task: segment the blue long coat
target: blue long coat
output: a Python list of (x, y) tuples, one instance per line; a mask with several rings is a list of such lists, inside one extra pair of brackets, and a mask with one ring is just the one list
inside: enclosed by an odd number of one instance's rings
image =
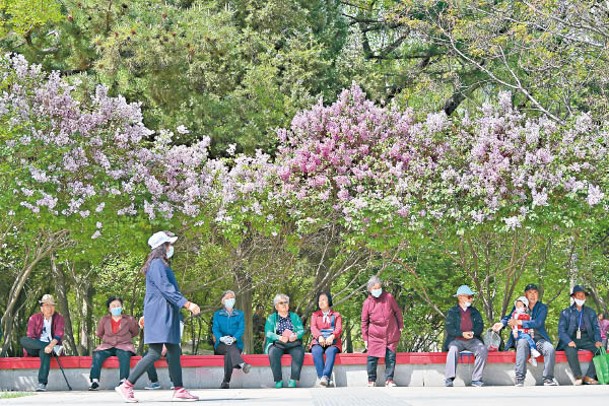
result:
[(146, 276), (146, 292), (144, 302), (144, 318), (145, 322), (144, 335), (144, 340), (145, 344), (162, 343), (180, 344), (180, 310), (188, 300), (180, 292), (174, 273), (170, 267), (161, 259), (154, 259), (150, 264)]

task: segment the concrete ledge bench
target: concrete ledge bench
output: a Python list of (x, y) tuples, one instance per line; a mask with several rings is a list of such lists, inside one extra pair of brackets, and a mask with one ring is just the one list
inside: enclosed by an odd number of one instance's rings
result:
[[(417, 353), (397, 353), (395, 381), (399, 386), (421, 386), (442, 387), (444, 382), (445, 352), (421, 352)], [(191, 389), (218, 388), (223, 377), (223, 356), (209, 355), (185, 355), (181, 357), (184, 385)], [(9, 357), (0, 359), (0, 390), (33, 391), (37, 383), (37, 372), (40, 360), (36, 357)], [(360, 353), (345, 353), (337, 355), (334, 370), (334, 378), (337, 386), (352, 386), (359, 387), (367, 385), (366, 361), (368, 355)], [(231, 382), (231, 388), (248, 388), (273, 387), (273, 380), (267, 355), (255, 354), (246, 354), (243, 359), (252, 365), (252, 370), (247, 375), (235, 369)], [(490, 352), (484, 374), (484, 381), (487, 386), (497, 385), (502, 386), (514, 384), (515, 352)], [(87, 390), (89, 383), (89, 373), (92, 361), (91, 356), (61, 356), (61, 363), (67, 377), (74, 390)], [(100, 381), (100, 389), (112, 389), (119, 383), (117, 357), (110, 357), (104, 362)], [(471, 353), (464, 352), (460, 355), (455, 386), (465, 386), (470, 383), (474, 357)], [(558, 350), (554, 374), (560, 385), (571, 385), (574, 379), (569, 369), (564, 352)], [(299, 386), (304, 387), (313, 387), (317, 378), (311, 353), (306, 353)], [(52, 358), (49, 379), (48, 390), (68, 390), (58, 365), (57, 360)], [(528, 372), (525, 386), (542, 385), (543, 358), (539, 357), (539, 366), (533, 367), (528, 363)], [(165, 390), (171, 386), (167, 371), (167, 364), (164, 358), (156, 363), (160, 383)], [(284, 380), (289, 379), (291, 358), (283, 355), (282, 362)], [(579, 356), (584, 370), (592, 358), (592, 353), (580, 350)], [(382, 385), (384, 376), (384, 363), (382, 358), (379, 363), (377, 384)], [(142, 389), (149, 383), (145, 373), (136, 384), (136, 389)], [(142, 358), (134, 355), (131, 360), (132, 367)]]

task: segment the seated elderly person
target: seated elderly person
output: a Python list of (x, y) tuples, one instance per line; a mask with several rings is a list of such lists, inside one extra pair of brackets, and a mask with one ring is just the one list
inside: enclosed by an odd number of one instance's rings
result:
[(93, 360), (90, 375), (91, 382), (89, 388), (90, 391), (98, 390), (102, 364), (109, 356), (117, 356), (119, 363), (119, 375), (121, 383), (128, 378), (130, 371), (130, 357), (135, 354), (135, 350), (132, 339), (139, 334), (139, 329), (137, 321), (131, 316), (122, 314), (123, 306), (123, 298), (112, 296), (107, 299), (106, 304), (109, 313), (100, 319), (97, 329), (96, 334), (102, 341), (100, 345), (93, 351)]
[[(340, 314), (332, 309), (332, 296), (326, 292), (322, 292), (318, 294), (318, 304), (319, 310), (313, 313), (311, 319), (311, 334), (312, 338), (311, 351), (320, 385), (327, 387), (330, 383), (336, 354), (342, 351), (341, 335), (342, 331), (342, 318)], [(324, 363), (324, 353), (327, 358)]]
[(474, 297), (474, 293), (467, 285), (463, 285), (458, 288), (456, 295), (458, 301), (457, 305), (449, 309), (446, 315), (445, 328), (445, 339), (443, 347), (443, 351), (448, 351), (445, 370), (445, 387), (453, 387), (453, 382), (456, 376), (458, 354), (463, 351), (469, 351), (473, 353), (475, 357), (474, 367), (472, 373), (471, 387), (483, 387), (482, 377), (488, 354), (487, 348), (482, 341), (481, 336), (483, 329), (483, 320), (481, 315), (477, 309), (471, 305)]
[(265, 352), (268, 354), (275, 384), (275, 388), (283, 388), (281, 364), (281, 358), (283, 354), (290, 354), (292, 358), (290, 379), (288, 383), (288, 387), (295, 388), (299, 380), (304, 358), (304, 349), (301, 341), (304, 333), (304, 328), (302, 322), (297, 314), (289, 311), (289, 297), (284, 294), (277, 294), (273, 301), (276, 311), (268, 316), (265, 325), (265, 335), (266, 339)]
[(592, 352), (593, 356), (597, 354), (602, 344), (596, 312), (591, 307), (585, 306), (587, 293), (583, 287), (579, 285), (575, 285), (570, 296), (573, 300), (573, 304), (561, 312), (559, 320), (558, 331), (559, 338), (558, 349), (564, 349), (569, 366), (575, 378), (574, 385), (594, 385), (598, 384), (596, 378), (596, 370), (593, 362), (589, 362), (585, 376), (582, 372), (578, 357), (578, 350), (586, 350)]
[(55, 312), (55, 304), (53, 296), (49, 294), (44, 294), (39, 302), (42, 311), (31, 316), (28, 322), (27, 331), (27, 336), (21, 338), (20, 342), (27, 354), (31, 356), (39, 356), (41, 361), (38, 376), (38, 384), (35, 390), (41, 392), (46, 391), (50, 367), (50, 359), (54, 351), (56, 355), (60, 355), (63, 348), (60, 344), (64, 334), (64, 319), (62, 315)]
[(235, 302), (235, 293), (231, 290), (227, 290), (222, 294), (221, 301), (223, 308), (215, 312), (213, 316), (212, 331), (215, 339), (214, 350), (214, 355), (224, 355), (224, 378), (220, 387), (222, 389), (228, 389), (232, 374), (233, 369), (240, 369), (245, 373), (249, 373), (251, 366), (243, 361), (241, 354), (243, 347), (243, 343), (242, 339), (245, 329), (245, 321), (243, 312), (234, 308)]

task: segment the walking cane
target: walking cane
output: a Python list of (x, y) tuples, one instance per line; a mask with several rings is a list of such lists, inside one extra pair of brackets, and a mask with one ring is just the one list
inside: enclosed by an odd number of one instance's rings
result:
[(52, 352), (55, 356), (60, 369), (62, 373), (69, 390), (70, 391), (72, 391), (72, 388), (69, 383), (64, 370), (61, 363), (59, 355), (53, 350)]

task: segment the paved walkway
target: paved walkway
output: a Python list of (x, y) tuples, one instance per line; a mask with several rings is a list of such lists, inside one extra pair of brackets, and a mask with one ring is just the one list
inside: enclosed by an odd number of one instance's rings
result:
[[(243, 406), (247, 405), (272, 406), (302, 406), (306, 405), (323, 406), (362, 406), (366, 405), (381, 406), (409, 405), (414, 406), (470, 406), (474, 405), (495, 406), (533, 405), (570, 406), (606, 406), (609, 398), (609, 386), (595, 386), (527, 387), (521, 388), (496, 386), (480, 388), (432, 388), (428, 387), (398, 388), (342, 388), (262, 389), (201, 390), (192, 392), (202, 397), (202, 401), (191, 404)], [(0, 405), (28, 405), (45, 406), (56, 405), (69, 406), (73, 405), (100, 406), (124, 404), (114, 391), (100, 391), (98, 392), (57, 392), (37, 393), (30, 396), (12, 399), (0, 399)], [(167, 405), (171, 403), (172, 391), (136, 391), (136, 396), (142, 405)]]

